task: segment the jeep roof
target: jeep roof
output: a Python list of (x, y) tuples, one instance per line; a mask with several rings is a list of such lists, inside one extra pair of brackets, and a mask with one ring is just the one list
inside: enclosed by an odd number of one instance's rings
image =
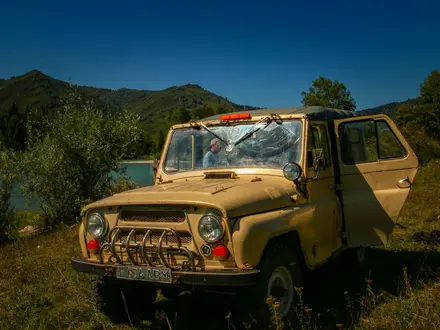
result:
[(240, 112), (249, 112), (253, 116), (268, 116), (274, 113), (281, 115), (298, 114), (303, 114), (313, 120), (332, 120), (353, 117), (362, 115), (356, 111), (345, 110), (330, 108), (322, 106), (301, 106), (303, 107), (279, 108), (272, 108), (253, 110), (243, 110), (221, 114), (217, 114), (212, 116), (201, 119), (202, 121), (219, 120), (221, 116), (239, 113)]

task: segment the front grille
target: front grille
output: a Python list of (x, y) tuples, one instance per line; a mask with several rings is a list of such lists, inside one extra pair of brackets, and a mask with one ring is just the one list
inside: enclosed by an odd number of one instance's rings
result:
[[(163, 231), (159, 230), (160, 231), (154, 231), (148, 236), (146, 244), (151, 244), (158, 245), (161, 235)], [(192, 240), (191, 234), (187, 232), (178, 232), (179, 237), (180, 241), (183, 246), (191, 244)], [(179, 239), (171, 233), (166, 233), (168, 234), (164, 237), (163, 244), (168, 245), (177, 244)], [(130, 241), (133, 242), (142, 242), (144, 237), (145, 233), (140, 233), (133, 236)], [(125, 242), (128, 236), (128, 232), (119, 235), (118, 240), (122, 242)]]
[(121, 219), (125, 221), (141, 222), (145, 222), (150, 223), (148, 222), (163, 223), (181, 223), (185, 221), (185, 212), (182, 210), (123, 210), (121, 215)]
[[(178, 231), (168, 228), (138, 228), (123, 226), (116, 226), (110, 231), (109, 236), (110, 240), (102, 245), (100, 249), (100, 259), (102, 263), (106, 262), (124, 264), (147, 265), (154, 267), (164, 267), (176, 269), (195, 269), (195, 254), (189, 250), (192, 239), (190, 232)], [(163, 237), (161, 242), (160, 237)]]

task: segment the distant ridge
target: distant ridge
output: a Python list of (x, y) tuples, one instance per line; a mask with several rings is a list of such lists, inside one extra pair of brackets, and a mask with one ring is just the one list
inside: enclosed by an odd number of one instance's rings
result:
[(75, 87), (77, 91), (87, 98), (93, 99), (100, 103), (117, 108), (125, 107), (141, 115), (142, 119), (146, 119), (157, 113), (165, 114), (177, 107), (184, 106), (188, 108), (203, 106), (209, 106), (214, 108), (223, 107), (233, 110), (254, 109), (258, 107), (235, 104), (224, 97), (215, 94), (203, 88), (197, 84), (187, 84), (180, 86), (172, 86), (163, 90), (155, 91), (122, 88), (116, 90), (86, 86), (72, 85), (66, 82), (51, 77), (38, 70), (32, 70), (22, 75), (13, 77), (9, 79), (0, 79), (0, 108), (9, 107), (13, 102), (20, 108), (31, 106), (52, 108), (58, 104), (60, 99), (70, 86)]
[[(214, 109), (223, 108), (229, 111), (237, 111), (263, 109), (261, 107), (241, 105), (229, 101), (226, 97), (220, 96), (205, 89), (198, 84), (190, 83), (178, 86), (173, 86), (158, 91), (121, 88), (116, 90), (87, 86), (73, 85), (67, 82), (53, 78), (38, 70), (32, 70), (24, 74), (6, 79), (0, 78), (0, 109), (10, 107), (14, 102), (19, 110), (23, 112), (26, 107), (33, 107), (44, 108), (48, 110), (52, 109), (59, 105), (62, 97), (72, 87), (86, 99), (93, 99), (98, 104), (106, 106), (112, 109), (120, 109), (125, 108), (140, 115), (141, 121), (154, 130), (158, 128), (165, 129), (166, 123), (169, 119), (173, 110), (182, 106), (190, 109), (200, 107), (210, 107)], [(408, 103), (413, 104), (417, 103), (418, 99), (409, 99), (402, 102), (394, 102), (359, 111), (364, 114), (386, 113), (395, 119), (396, 108), (400, 105)]]

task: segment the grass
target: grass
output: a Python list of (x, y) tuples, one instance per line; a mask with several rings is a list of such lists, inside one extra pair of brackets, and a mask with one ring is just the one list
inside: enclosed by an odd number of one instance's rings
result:
[[(380, 329), (440, 329), (440, 282), (438, 278), (440, 271), (440, 246), (417, 243), (411, 240), (413, 233), (421, 230), (428, 231), (440, 228), (440, 161), (436, 159), (421, 169), (399, 220), (400, 226), (394, 232), (390, 243), (386, 247), (368, 250), (368, 256), (371, 266), (367, 272), (355, 271), (347, 265), (345, 257), (341, 256), (315, 272), (309, 277), (301, 294), (302, 302), (300, 317), (303, 329), (355, 329), (359, 330)], [(95, 309), (90, 294), (88, 276), (74, 271), (70, 264), (70, 257), (80, 255), (77, 234), (77, 226), (71, 228), (61, 227), (53, 232), (9, 242), (0, 248), (0, 329), (129, 329), (129, 326), (114, 325)], [(227, 301), (211, 297), (202, 297), (192, 294), (181, 295), (177, 301), (166, 300), (158, 294), (158, 300), (148, 319), (137, 328), (166, 329), (231, 329), (240, 322), (229, 313)], [(35, 215), (24, 214), (22, 224), (32, 224)]]

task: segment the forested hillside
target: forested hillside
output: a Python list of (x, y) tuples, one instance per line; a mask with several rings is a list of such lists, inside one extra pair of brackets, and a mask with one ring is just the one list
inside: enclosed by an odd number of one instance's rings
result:
[(5, 146), (21, 151), (25, 146), (25, 123), (29, 117), (29, 113), (33, 112), (33, 119), (41, 119), (51, 116), (53, 111), (62, 106), (68, 94), (73, 92), (84, 100), (92, 100), (100, 107), (113, 111), (118, 111), (125, 108), (131, 112), (138, 114), (145, 130), (145, 154), (157, 152), (160, 148), (167, 130), (172, 122), (178, 120), (187, 113), (191, 117), (197, 118), (216, 113), (248, 109), (256, 109), (256, 107), (239, 105), (204, 89), (200, 85), (189, 84), (181, 86), (173, 86), (164, 90), (156, 91), (139, 90), (123, 88), (115, 90), (84, 86), (76, 86), (60, 80), (55, 79), (37, 70), (33, 70), (23, 75), (0, 80), (0, 138)]

